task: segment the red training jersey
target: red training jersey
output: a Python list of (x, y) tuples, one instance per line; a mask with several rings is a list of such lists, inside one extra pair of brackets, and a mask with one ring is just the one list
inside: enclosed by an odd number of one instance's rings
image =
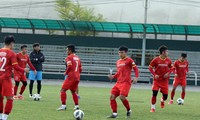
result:
[(82, 67), (80, 58), (76, 55), (74, 54), (69, 55), (66, 59), (66, 64), (67, 62), (66, 66), (67, 70), (66, 68), (66, 74), (68, 75), (67, 79), (71, 80), (80, 81), (80, 74), (82, 71)]
[(0, 51), (0, 79), (9, 79), (11, 78), (12, 70), (13, 65), (18, 64), (17, 62), (16, 55), (13, 51), (7, 48), (1, 48)]
[(189, 71), (188, 66), (189, 64), (187, 60), (182, 61), (178, 60), (177, 60), (174, 62), (175, 74), (177, 74), (177, 78), (181, 79), (185, 79), (186, 77), (187, 72)]
[[(29, 58), (29, 55), (28, 54), (24, 54), (23, 56), (22, 52), (20, 52), (16, 55), (18, 64), (21, 68), (26, 68), (27, 63), (30, 67), (31, 69), (31, 70), (35, 71), (36, 70), (32, 64)], [(22, 73), (15, 70), (14, 73), (17, 74), (22, 74)]]
[(120, 83), (127, 82), (131, 83), (132, 82), (131, 77), (132, 69), (134, 69), (135, 75), (135, 77), (138, 77), (139, 76), (139, 72), (137, 67), (134, 61), (135, 60), (130, 59), (132, 58), (127, 57), (124, 59), (119, 59), (116, 64), (117, 68), (117, 72), (114, 76), (115, 79), (117, 79), (117, 82)]
[(154, 69), (155, 70), (151, 71), (154, 76), (157, 75), (160, 77), (158, 78), (164, 78), (164, 75), (169, 72), (171, 72), (172, 68), (172, 63), (171, 59), (167, 57), (168, 58), (163, 59), (159, 56), (155, 58), (151, 61), (149, 68), (150, 66), (150, 69)]

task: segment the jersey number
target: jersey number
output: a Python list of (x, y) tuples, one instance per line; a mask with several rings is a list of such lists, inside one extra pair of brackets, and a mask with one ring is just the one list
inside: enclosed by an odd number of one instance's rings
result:
[(1, 59), (0, 57), (1, 68), (0, 66), (0, 71), (5, 71), (5, 69), (4, 68), (7, 61), (6, 57), (2, 57)]
[(78, 61), (74, 61), (76, 62), (76, 65), (75, 72), (79, 71), (78, 70)]

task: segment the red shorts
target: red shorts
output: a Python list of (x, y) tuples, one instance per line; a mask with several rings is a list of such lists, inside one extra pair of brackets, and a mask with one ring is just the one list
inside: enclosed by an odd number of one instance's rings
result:
[(112, 89), (111, 92), (111, 94), (115, 95), (116, 97), (120, 95), (122, 95), (126, 97), (128, 96), (131, 86), (131, 83), (125, 82), (123, 83), (116, 83)]
[(12, 84), (12, 80), (10, 79), (3, 79), (5, 80), (0, 80), (0, 94), (3, 96), (13, 96), (14, 92)]
[(187, 85), (186, 79), (174, 78), (173, 85), (174, 87), (178, 87), (176, 86), (180, 85), (184, 87)]
[(62, 87), (62, 89), (74, 91), (76, 91), (78, 87), (79, 81), (72, 80), (66, 79), (63, 84)]
[(14, 74), (14, 80), (19, 82), (22, 81), (27, 81), (26, 75)]
[(154, 81), (152, 86), (152, 90), (159, 91), (160, 89), (160, 92), (164, 94), (168, 94), (168, 82), (167, 82), (163, 84), (162, 82), (162, 85), (159, 81), (155, 80)]

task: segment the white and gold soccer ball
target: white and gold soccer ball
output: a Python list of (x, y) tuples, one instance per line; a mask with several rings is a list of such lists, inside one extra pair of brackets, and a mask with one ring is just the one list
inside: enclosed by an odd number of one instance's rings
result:
[(78, 110), (74, 111), (74, 116), (75, 120), (83, 120), (84, 116), (84, 112), (81, 110)]
[(179, 105), (183, 105), (184, 104), (184, 100), (182, 98), (178, 98), (177, 101), (178, 106)]

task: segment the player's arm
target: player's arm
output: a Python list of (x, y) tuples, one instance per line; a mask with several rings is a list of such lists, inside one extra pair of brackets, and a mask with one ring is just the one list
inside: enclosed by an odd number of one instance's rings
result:
[(135, 79), (134, 77), (133, 82), (134, 84), (137, 83), (139, 75), (139, 70), (137, 66), (133, 60), (131, 62), (131, 66), (134, 71), (135, 75)]
[(66, 61), (67, 65), (66, 75), (71, 71), (72, 67), (72, 62), (71, 58), (67, 57)]
[(154, 69), (156, 65), (156, 59), (153, 59), (150, 64), (149, 66), (149, 70), (155, 79), (158, 79), (160, 77), (155, 73)]
[(44, 62), (45, 60), (45, 58), (42, 52), (41, 55), (39, 59), (40, 62)]
[(82, 73), (82, 65), (80, 60), (79, 68), (79, 72)]
[(28, 64), (31, 69), (31, 70), (36, 71), (35, 67), (33, 66), (30, 60), (29, 58), (27, 62)]

